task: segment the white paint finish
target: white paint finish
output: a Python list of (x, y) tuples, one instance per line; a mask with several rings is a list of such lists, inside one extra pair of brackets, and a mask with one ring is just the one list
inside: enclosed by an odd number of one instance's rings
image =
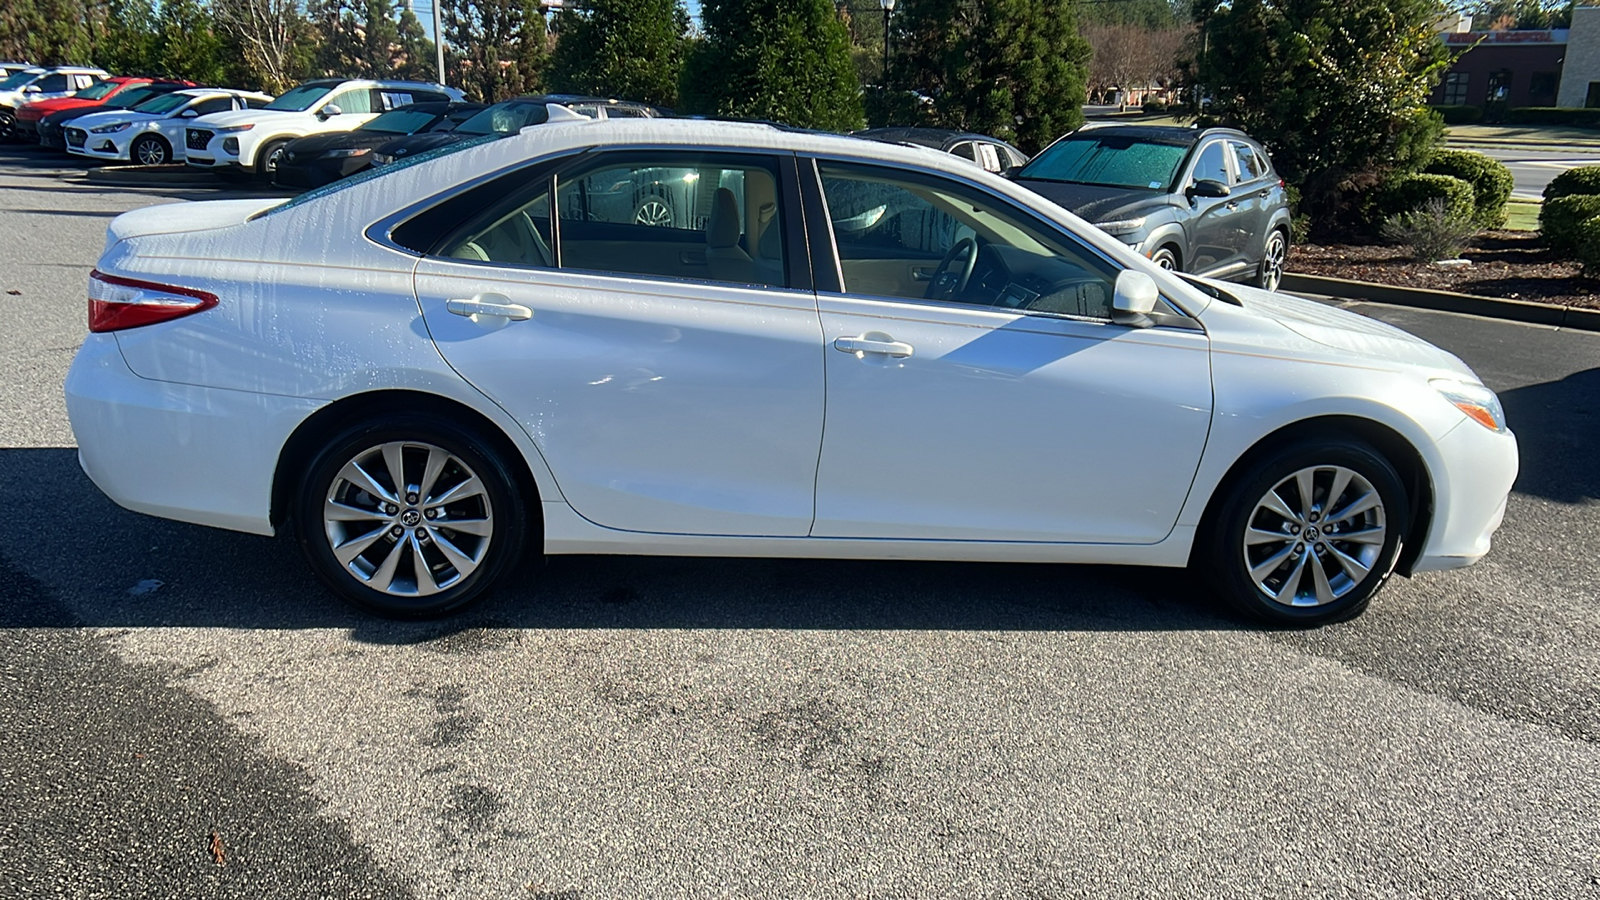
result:
[(1519, 464), (1518, 446), (1512, 435), (1495, 433), (1470, 420), (1466, 420), (1438, 441), (1440, 466), (1432, 472), (1436, 497), (1434, 524), (1416, 567), (1417, 571), (1462, 567), (1476, 561), (1489, 552), (1493, 533), (1500, 525), (1505, 512), (1507, 496), (1516, 477)]
[(912, 346), (914, 354), (903, 360), (831, 350), (826, 356), (829, 408), (818, 481), (816, 536), (1137, 543), (1156, 543), (1170, 532), (1190, 486), (1210, 425), (1211, 387), (1205, 334), (1170, 328), (1147, 329), (942, 304), (822, 297), (824, 336), (829, 345), (841, 337), (878, 333)]
[[(417, 290), (429, 328), (441, 352), (462, 376), (514, 416), (549, 460), (564, 495), (579, 512), (600, 525), (633, 531), (739, 535), (805, 535), (810, 528), (823, 413), (822, 355), (814, 295), (808, 293), (664, 279), (621, 278), (426, 259), (417, 268)], [(526, 322), (483, 316), (477, 321), (446, 311), (446, 300), (471, 298), (489, 291), (533, 312)]]
[(311, 400), (152, 381), (136, 377), (126, 366), (112, 336), (90, 334), (76, 356), (65, 383), (67, 411), (79, 445), (80, 465), (98, 487), (122, 507), (155, 516), (257, 534), (271, 534), (270, 509), (272, 483), (279, 450), (294, 427), (321, 404)]
[[(169, 163), (184, 162), (186, 158), (185, 127), (199, 117), (184, 118), (182, 113), (207, 100), (234, 97), (235, 107), (241, 105), (246, 97), (268, 102), (272, 96), (253, 92), (229, 90), (191, 89), (172, 93), (194, 99), (166, 113), (141, 112), (131, 109), (120, 109), (88, 114), (73, 120), (69, 127), (86, 131), (86, 139), (83, 147), (67, 146), (68, 153), (105, 160), (129, 160), (132, 143), (142, 135), (153, 134), (162, 138), (169, 147)], [(130, 127), (120, 131), (97, 134), (92, 129), (126, 122)], [(108, 150), (99, 149), (108, 139), (113, 146)]]

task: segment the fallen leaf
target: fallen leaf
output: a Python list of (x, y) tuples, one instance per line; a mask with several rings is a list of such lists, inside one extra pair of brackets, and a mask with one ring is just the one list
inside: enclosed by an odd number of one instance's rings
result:
[(20, 296), (22, 292), (19, 290), (9, 289), (5, 291), (9, 295), (16, 296)]
[(225, 866), (226, 864), (223, 845), (219, 834), (215, 831), (210, 834), (210, 850), (218, 866)]

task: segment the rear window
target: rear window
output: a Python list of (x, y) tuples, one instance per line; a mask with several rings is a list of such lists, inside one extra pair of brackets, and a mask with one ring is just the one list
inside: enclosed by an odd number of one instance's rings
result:
[(421, 111), (410, 108), (402, 108), (382, 114), (359, 128), (363, 131), (403, 135), (410, 135), (432, 124), (438, 116), (437, 112)]
[(98, 100), (103, 98), (121, 85), (117, 82), (103, 81), (78, 91), (72, 96), (76, 99), (85, 100)]
[(1091, 132), (1061, 140), (1044, 150), (1018, 173), (1017, 178), (1148, 190), (1169, 190), (1190, 146), (1114, 135), (1097, 136)]
[(495, 105), (483, 110), (457, 127), (455, 133), (481, 135), (495, 134), (499, 135), (510, 134), (530, 125), (542, 124), (548, 120), (548, 110), (544, 103), (512, 101)]

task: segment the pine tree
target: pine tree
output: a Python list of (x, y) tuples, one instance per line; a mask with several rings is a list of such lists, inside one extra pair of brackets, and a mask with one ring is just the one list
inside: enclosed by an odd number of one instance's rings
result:
[(401, 50), (401, 37), (391, 0), (360, 0), (359, 6), (362, 46), (357, 61), (356, 73), (367, 78), (394, 78), (398, 56)]
[(849, 34), (830, 0), (705, 0), (701, 7), (705, 38), (694, 48), (684, 69), (679, 104), (688, 112), (776, 121), (796, 126), (845, 131), (861, 127), (863, 119), (860, 83), (850, 56)]
[(436, 47), (412, 9), (410, 3), (406, 3), (401, 9), (397, 26), (402, 58), (397, 75), (409, 80), (434, 81), (438, 78)]
[(555, 29), (559, 37), (551, 62), (549, 81), (554, 91), (624, 98), (664, 106), (675, 106), (687, 45), (684, 37), (689, 25), (687, 12), (677, 0), (591, 0), (583, 11), (563, 10), (556, 15)]
[(106, 10), (105, 35), (96, 50), (94, 62), (109, 71), (120, 74), (139, 74), (153, 71), (156, 66), (157, 35), (155, 10), (151, 0), (110, 0)]
[(158, 21), (156, 64), (161, 74), (194, 81), (201, 84), (219, 84), (225, 80), (225, 66), (222, 56), (223, 43), (215, 32), (213, 20), (208, 10), (195, 0), (162, 0)]
[(443, 32), (449, 47), (448, 82), (465, 92), (469, 98), (484, 102), (493, 102), (520, 94), (538, 91), (542, 84), (545, 49), (545, 17), (536, 0), (436, 0), (436, 12), (442, 15)]

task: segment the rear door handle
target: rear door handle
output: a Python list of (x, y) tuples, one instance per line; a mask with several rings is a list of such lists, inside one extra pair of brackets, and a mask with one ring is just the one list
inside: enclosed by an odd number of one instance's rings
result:
[(530, 320), (534, 312), (528, 307), (513, 303), (503, 295), (483, 292), (469, 299), (446, 299), (446, 309), (450, 313), (470, 318), (481, 316), (499, 317), (514, 321)]
[(907, 358), (914, 354), (913, 346), (903, 342), (896, 341), (890, 336), (875, 332), (870, 332), (861, 336), (837, 338), (833, 343), (835, 349), (843, 352), (855, 354), (859, 358), (865, 355), (882, 355), (894, 358)]

